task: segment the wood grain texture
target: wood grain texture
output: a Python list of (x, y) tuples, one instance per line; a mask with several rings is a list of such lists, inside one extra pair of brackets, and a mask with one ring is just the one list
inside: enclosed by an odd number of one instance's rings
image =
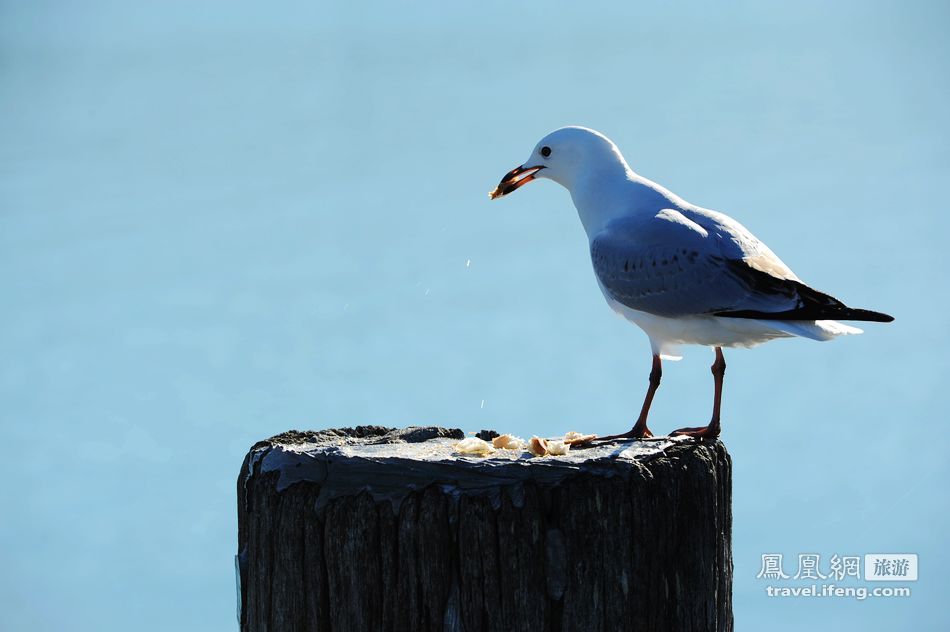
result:
[[(527, 464), (525, 480), (495, 494), (467, 493), (462, 484), (469, 471), (460, 465), (455, 475), (450, 464), (438, 472), (444, 479), (407, 492), (397, 504), (357, 488), (319, 503), (322, 480), (294, 479), (290, 485), (280, 483), (281, 473), (254, 464), (261, 451), (288, 443), (336, 441), (342, 436), (350, 444), (402, 441), (414, 431), (416, 441), (456, 435), (451, 431), (362, 427), (313, 433), (286, 433), (256, 446), (245, 460), (238, 482), (241, 629), (245, 631), (513, 631), (732, 630), (731, 459), (721, 443), (680, 442), (654, 456), (618, 465), (617, 474), (605, 475), (603, 467), (571, 471), (555, 484), (531, 480), (539, 465)], [(382, 462), (359, 470), (362, 477), (400, 478), (400, 466)], [(346, 467), (346, 459), (336, 455), (333, 468)]]

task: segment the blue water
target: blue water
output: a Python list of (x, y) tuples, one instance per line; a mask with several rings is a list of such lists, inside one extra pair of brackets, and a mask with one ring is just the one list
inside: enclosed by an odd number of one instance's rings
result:
[[(168, 2), (2, 2), (0, 16), (0, 424), (5, 449), (0, 464), (0, 628), (7, 630), (234, 630), (235, 481), (244, 452), (255, 441), (284, 430), (373, 423), (399, 426), (426, 423), (548, 436), (573, 429), (604, 434), (627, 429), (640, 405), (651, 358), (645, 335), (610, 314), (592, 277), (584, 234), (566, 192), (547, 181), (490, 204), (486, 194), (551, 128), (587, 124), (612, 136), (635, 169), (698, 204), (728, 212), (750, 227), (808, 282), (855, 305), (894, 313), (895, 324), (868, 326), (866, 335), (823, 344), (796, 339), (728, 353), (723, 436), (735, 463), (735, 604), (738, 629), (946, 630), (950, 466), (945, 456), (947, 360), (947, 209), (942, 194), (950, 172), (947, 9), (944, 3), (742, 3), (639, 9), (586, 2), (571, 8), (520, 3), (341, 6)], [(921, 578), (906, 599), (769, 599), (757, 575), (762, 553), (783, 552), (791, 575), (799, 552), (833, 555), (918, 552)], [(657, 432), (706, 422), (711, 404), (710, 350), (693, 347), (681, 363), (668, 363), (650, 424)]]

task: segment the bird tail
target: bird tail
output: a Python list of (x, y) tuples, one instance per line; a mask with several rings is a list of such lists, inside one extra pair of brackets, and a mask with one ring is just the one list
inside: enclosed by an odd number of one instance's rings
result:
[(768, 326), (795, 336), (803, 337), (818, 341), (827, 341), (842, 335), (854, 335), (864, 333), (861, 329), (832, 320), (824, 320), (804, 321), (800, 320), (790, 321), (782, 321), (768, 320), (763, 322)]

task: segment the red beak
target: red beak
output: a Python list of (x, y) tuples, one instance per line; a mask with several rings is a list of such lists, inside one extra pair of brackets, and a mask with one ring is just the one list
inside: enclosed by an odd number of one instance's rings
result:
[(525, 168), (524, 166), (519, 166), (507, 173), (501, 180), (495, 189), (489, 193), (490, 199), (495, 199), (508, 194), (534, 179), (537, 172), (546, 167), (542, 166), (537, 166)]

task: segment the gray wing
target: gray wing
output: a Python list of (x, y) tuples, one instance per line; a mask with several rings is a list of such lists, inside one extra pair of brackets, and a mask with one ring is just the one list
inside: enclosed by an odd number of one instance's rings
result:
[(806, 288), (777, 257), (740, 225), (719, 214), (709, 212), (698, 216), (688, 211), (665, 209), (651, 217), (624, 218), (611, 223), (591, 241), (591, 255), (595, 272), (606, 292), (617, 301), (633, 309), (663, 316), (751, 314), (786, 314), (802, 307), (804, 302), (798, 287)]

